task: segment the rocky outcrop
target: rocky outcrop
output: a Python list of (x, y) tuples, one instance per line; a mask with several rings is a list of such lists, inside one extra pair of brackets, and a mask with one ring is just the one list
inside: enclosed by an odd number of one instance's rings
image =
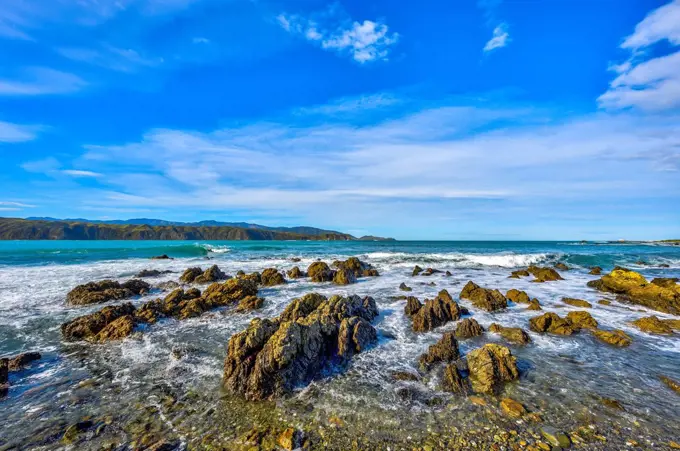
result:
[(352, 284), (357, 282), (357, 280), (354, 272), (346, 268), (342, 268), (335, 271), (333, 278), (333, 283), (337, 285), (347, 285)]
[(9, 359), (8, 364), (8, 371), (18, 371), (29, 365), (33, 361), (41, 359), (42, 355), (38, 352), (33, 351), (29, 352), (22, 353), (13, 357)]
[(407, 286), (403, 281), (399, 286), (399, 289), (402, 291), (408, 292), (412, 291), (412, 288)]
[(597, 329), (592, 330), (592, 332), (595, 337), (604, 342), (614, 346), (621, 347), (627, 347), (632, 343), (632, 339), (622, 330), (616, 330), (608, 331)]
[(103, 342), (107, 341), (120, 340), (132, 334), (136, 323), (134, 317), (131, 315), (126, 315), (118, 318), (105, 326), (92, 340), (93, 341)]
[(531, 300), (527, 308), (527, 310), (538, 311), (542, 310), (540, 303), (538, 300), (538, 299), (535, 298)]
[(67, 304), (74, 305), (87, 305), (97, 303), (102, 303), (114, 300), (120, 300), (143, 294), (149, 291), (151, 287), (148, 283), (138, 279), (132, 279), (122, 283), (111, 280), (105, 280), (97, 282), (90, 282), (76, 287), (67, 294), (66, 300)]
[(556, 314), (552, 312), (549, 312), (542, 315), (529, 319), (530, 330), (537, 332), (547, 332), (562, 335), (572, 335), (575, 331), (570, 323), (565, 319), (561, 318)]
[(260, 273), (256, 271), (252, 273), (248, 274), (242, 271), (238, 271), (236, 277), (243, 280), (248, 280), (252, 282), (257, 285), (261, 284), (261, 275)]
[(429, 370), (434, 364), (442, 362), (447, 363), (455, 361), (460, 357), (460, 353), (454, 332), (446, 332), (436, 344), (430, 346), (427, 352), (423, 354), (419, 357), (419, 363), (421, 368), (425, 371)]
[(506, 298), (511, 301), (517, 304), (523, 303), (524, 304), (530, 304), (531, 300), (528, 294), (524, 291), (519, 290), (515, 289), (510, 289), (506, 294)]
[(379, 276), (378, 271), (371, 265), (360, 260), (356, 257), (351, 257), (345, 261), (337, 261), (333, 262), (333, 266), (339, 270), (343, 269), (348, 270), (354, 274), (355, 278), (366, 277), (372, 277)]
[(466, 339), (471, 338), (482, 335), (484, 331), (483, 327), (473, 318), (466, 318), (458, 323), (455, 331), (455, 335), (457, 339)]
[(652, 334), (673, 334), (673, 329), (666, 323), (661, 320), (656, 316), (650, 316), (646, 317), (640, 318), (632, 322), (632, 324), (642, 331)]
[(566, 298), (562, 298), (562, 302), (568, 305), (584, 308), (592, 308), (592, 304), (584, 300), (572, 298), (564, 297)]
[(572, 311), (567, 314), (566, 319), (574, 330), (587, 329), (596, 329), (598, 326), (598, 322), (593, 318), (589, 312), (583, 311)]
[(406, 299), (406, 304), (404, 308), (404, 312), (406, 316), (410, 317), (418, 312), (422, 308), (422, 304), (420, 302), (416, 297), (412, 296), (408, 296)]
[(301, 278), (306, 277), (306, 273), (300, 270), (301, 269), (297, 266), (296, 266), (287, 271), (287, 277), (290, 279), (297, 279)]
[(415, 313), (412, 316), (412, 326), (414, 331), (419, 332), (423, 332), (431, 330), (448, 322), (457, 320), (461, 317), (462, 312), (458, 304), (452, 298), (447, 290), (441, 290), (435, 298), (431, 300), (426, 300), (425, 304)]
[(192, 267), (185, 270), (180, 277), (179, 281), (188, 284), (193, 283), (195, 279), (203, 273), (203, 270), (199, 267)]
[(508, 348), (500, 345), (490, 343), (472, 351), (467, 354), (467, 359), (469, 374), (469, 380), (473, 391), (477, 393), (486, 393), (490, 394), (498, 392), (504, 383), (519, 379), (519, 372), (516, 363), (516, 359)]
[(230, 278), (223, 272), (220, 269), (217, 265), (213, 265), (205, 271), (195, 277), (192, 281), (193, 283), (202, 284), (210, 283), (215, 282), (222, 280)]
[(487, 311), (491, 312), (507, 308), (507, 298), (498, 290), (493, 290), (480, 287), (470, 280), (462, 290), (460, 294), (460, 298), (470, 300), (477, 307)]
[(62, 334), (65, 340), (81, 340), (100, 341), (98, 334), (111, 323), (124, 316), (131, 315), (136, 311), (134, 307), (130, 302), (120, 305), (106, 307), (99, 311), (91, 314), (78, 317), (66, 323), (62, 324), (61, 329)]
[(274, 268), (268, 268), (263, 270), (260, 276), (260, 283), (264, 286), (274, 286), (279, 285), (286, 284), (286, 280), (281, 272)]
[(334, 296), (329, 299), (317, 294), (310, 294), (293, 301), (277, 319), (254, 319), (245, 330), (232, 336), (228, 345), (228, 352), (224, 366), (224, 386), (228, 391), (240, 394), (249, 400), (270, 399), (284, 394), (316, 377), (327, 364), (347, 362), (355, 353), (362, 351), (376, 339), (375, 330), (370, 323), (378, 314), (375, 302), (370, 296), (363, 299), (357, 296), (342, 297)]
[(260, 297), (254, 296), (248, 296), (240, 300), (236, 308), (236, 312), (242, 313), (247, 312), (261, 308), (264, 303), (264, 299)]
[(313, 262), (308, 268), (307, 273), (313, 282), (329, 282), (333, 280), (334, 275), (334, 271), (324, 262)]
[(496, 323), (494, 323), (489, 326), (489, 332), (498, 333), (505, 339), (511, 342), (524, 345), (530, 343), (531, 339), (528, 333), (522, 329), (518, 327), (505, 327)]
[(145, 278), (157, 277), (161, 275), (170, 273), (173, 271), (166, 270), (160, 271), (162, 270), (145, 269), (135, 274), (135, 278)]
[(588, 282), (588, 286), (598, 290), (617, 294), (623, 300), (659, 311), (676, 315), (680, 315), (680, 287), (676, 279), (664, 278), (656, 278), (649, 282), (639, 273), (623, 268), (617, 267), (609, 273), (599, 279)]

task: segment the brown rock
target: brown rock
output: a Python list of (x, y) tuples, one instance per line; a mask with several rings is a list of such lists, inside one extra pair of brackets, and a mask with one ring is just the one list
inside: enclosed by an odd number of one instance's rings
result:
[(333, 279), (333, 283), (337, 285), (347, 285), (351, 284), (356, 283), (357, 280), (355, 274), (350, 270), (346, 268), (341, 268), (335, 272)]
[(555, 269), (567, 271), (570, 269), (567, 265), (561, 262), (558, 262), (558, 263), (554, 265)]
[(206, 288), (203, 294), (203, 298), (208, 306), (211, 308), (237, 303), (245, 297), (257, 295), (257, 286), (254, 281), (243, 278), (233, 278), (221, 283), (213, 283)]
[(595, 266), (591, 268), (589, 274), (592, 275), (600, 275), (602, 271), (602, 268), (598, 266)]
[(449, 392), (462, 394), (467, 393), (468, 389), (468, 385), (466, 380), (462, 376), (459, 370), (455, 364), (450, 364), (445, 367), (442, 382), (442, 390)]
[(598, 323), (591, 315), (591, 314), (585, 311), (572, 311), (567, 314), (566, 319), (570, 324), (574, 330), (577, 330), (585, 328), (588, 329), (595, 329), (598, 327)]
[(404, 312), (406, 316), (410, 317), (416, 313), (421, 309), (422, 305), (416, 297), (412, 296), (408, 296), (406, 299), (406, 304), (404, 308)]
[(332, 265), (338, 269), (343, 269), (351, 271), (354, 275), (355, 278), (364, 277), (368, 277), (379, 276), (378, 271), (369, 264), (364, 262), (360, 260), (356, 257), (352, 257), (344, 261), (335, 261)]
[(93, 339), (93, 341), (101, 342), (119, 340), (131, 335), (134, 329), (135, 323), (133, 315), (126, 315), (116, 319), (104, 327)]
[(538, 311), (542, 310), (540, 303), (537, 299), (536, 300), (535, 298), (531, 300), (528, 307), (527, 306), (527, 310)]
[(421, 355), (419, 359), (419, 364), (423, 370), (429, 370), (435, 363), (444, 362), (446, 363), (456, 361), (460, 356), (457, 340), (456, 341), (454, 332), (446, 332), (436, 344), (430, 346), (427, 352)]
[(540, 267), (533, 265), (528, 267), (527, 271), (535, 277), (534, 282), (540, 283), (550, 281), (564, 280), (555, 269), (551, 268), (544, 267)]
[(334, 271), (330, 269), (328, 265), (324, 262), (313, 262), (308, 268), (307, 273), (313, 282), (329, 282), (333, 280), (334, 275)]
[(515, 289), (510, 289), (506, 294), (507, 299), (517, 304), (523, 303), (528, 305), (531, 301), (527, 293), (523, 291)]
[[(186, 283), (192, 283), (190, 282), (201, 284), (210, 283), (226, 279), (229, 277), (223, 272), (220, 269), (217, 265), (213, 265), (202, 273), (194, 277), (192, 281)], [(201, 268), (189, 268), (192, 270), (199, 269)], [(188, 276), (189, 279), (192, 276)]]
[(509, 278), (513, 278), (518, 279), (522, 277), (526, 277), (530, 276), (530, 273), (526, 270), (518, 270), (511, 272), (511, 276), (510, 274)]
[(399, 286), (399, 288), (401, 291), (405, 291), (408, 292), (412, 291), (412, 288), (407, 286), (403, 281)]
[(288, 279), (297, 279), (301, 278), (306, 277), (306, 274), (300, 270), (301, 269), (297, 266), (296, 266), (292, 268), (287, 272)]
[(9, 371), (18, 371), (27, 366), (33, 361), (41, 359), (42, 355), (38, 352), (33, 351), (29, 352), (22, 353), (13, 357), (9, 359), (8, 363), (8, 367)]
[(135, 311), (134, 306), (130, 303), (119, 305), (106, 307), (99, 311), (91, 314), (78, 317), (66, 323), (62, 324), (61, 328), (62, 334), (65, 340), (94, 340), (97, 335), (101, 331), (108, 325), (112, 323), (119, 318), (128, 315), (132, 315)]
[(522, 404), (515, 400), (511, 398), (503, 398), (500, 402), (500, 407), (503, 412), (508, 416), (512, 418), (520, 418), (527, 413), (526, 409)]
[(674, 330), (680, 330), (680, 319), (662, 319), (661, 321), (669, 327)]
[(443, 271), (436, 269), (432, 268), (428, 268), (426, 269), (419, 274), (422, 276), (430, 276), (436, 273), (440, 273)]
[(607, 300), (598, 300), (598, 304), (602, 305), (606, 305), (607, 306), (611, 305), (611, 301)]
[(531, 339), (528, 333), (522, 329), (518, 327), (505, 327), (496, 323), (494, 323), (489, 326), (489, 331), (495, 333), (499, 333), (502, 337), (511, 342), (524, 345), (530, 343)]
[(569, 305), (577, 307), (586, 308), (592, 308), (592, 304), (584, 300), (572, 298), (570, 298), (564, 297), (566, 298), (562, 298), (562, 302)]
[(453, 320), (458, 320), (462, 314), (461, 309), (446, 290), (441, 290), (435, 299), (430, 300), (426, 300), (425, 305), (412, 315), (412, 326), (414, 331), (419, 332), (423, 332), (431, 330)]
[(506, 382), (512, 381), (519, 378), (519, 372), (516, 365), (516, 359), (508, 348), (500, 345), (490, 343), (483, 346), (468, 353), (467, 358), (469, 373), (469, 378), (473, 391), (477, 393), (495, 393)]
[(266, 268), (261, 274), (260, 278), (262, 286), (270, 286), (281, 285), (286, 283), (283, 274), (274, 268)]
[(595, 329), (591, 331), (595, 337), (604, 342), (618, 347), (626, 347), (631, 344), (632, 340), (627, 334), (621, 330), (606, 331), (598, 329)]
[(284, 450), (291, 451), (298, 448), (300, 446), (301, 438), (301, 433), (293, 428), (288, 428), (282, 432), (278, 439), (278, 443)]
[(490, 312), (507, 308), (507, 300), (503, 294), (498, 290), (493, 290), (480, 287), (470, 280), (464, 287), (460, 294), (460, 298), (470, 300), (477, 307)]
[(459, 322), (456, 328), (455, 333), (456, 338), (460, 339), (464, 339), (471, 338), (482, 335), (484, 331), (483, 327), (473, 318), (466, 318)]
[(673, 329), (666, 323), (662, 321), (656, 316), (651, 316), (647, 317), (639, 318), (631, 323), (642, 331), (653, 334), (673, 334)]
[(570, 335), (575, 332), (570, 323), (565, 319), (560, 318), (558, 315), (552, 312), (548, 312), (540, 316), (534, 317), (529, 320), (531, 330), (537, 332), (548, 332), (561, 335)]
[(106, 280), (79, 285), (68, 293), (66, 298), (67, 304), (74, 305), (84, 305), (107, 302), (113, 300), (121, 300), (145, 293), (150, 289), (150, 285), (142, 280), (136, 279), (132, 279), (122, 284), (111, 280)]
[(420, 377), (416, 374), (406, 371), (393, 371), (391, 374), (392, 379), (396, 381), (416, 381), (420, 380)]
[(192, 267), (185, 270), (180, 277), (180, 281), (184, 283), (193, 283), (195, 279), (199, 276), (203, 274), (203, 270), (199, 267)]
[(235, 310), (240, 313), (247, 312), (261, 308), (264, 302), (263, 298), (255, 296), (248, 296), (240, 300)]

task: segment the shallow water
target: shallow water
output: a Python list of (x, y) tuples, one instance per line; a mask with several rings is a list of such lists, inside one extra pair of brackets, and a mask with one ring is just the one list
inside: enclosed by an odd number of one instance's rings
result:
[[(423, 431), (444, 430), (452, 424), (473, 428), (479, 419), (462, 398), (440, 392), (436, 372), (421, 382), (395, 382), (389, 377), (392, 370), (416, 371), (418, 356), (456, 324), (452, 322), (430, 333), (413, 333), (404, 314), (399, 283), (406, 282), (421, 301), (445, 288), (456, 298), (468, 279), (488, 288), (520, 289), (539, 299), (545, 311), (555, 311), (561, 316), (576, 308), (560, 303), (561, 297), (576, 297), (593, 303), (591, 313), (604, 329), (622, 329), (634, 339), (630, 348), (611, 348), (584, 332), (567, 338), (530, 332), (533, 343), (524, 347), (510, 346), (522, 370), (521, 382), (508, 385), (506, 393), (542, 415), (546, 422), (566, 430), (593, 418), (625, 428), (629, 425), (647, 446), (679, 438), (680, 397), (658, 381), (661, 374), (677, 378), (680, 373), (680, 334), (668, 337), (650, 336), (629, 325), (631, 320), (652, 314), (670, 319), (669, 315), (622, 303), (586, 287), (589, 266), (600, 265), (608, 272), (615, 264), (638, 270), (647, 277), (680, 277), (680, 246), (519, 242), (114, 242), (20, 241), (0, 243), (0, 355), (10, 355), (38, 349), (44, 357), (28, 369), (10, 375), (10, 390), (0, 404), (4, 416), (0, 426), (0, 446), (59, 448), (65, 426), (89, 417), (109, 423), (100, 434), (90, 430), (76, 448), (98, 449), (103, 443), (128, 444), (140, 433), (173, 437), (189, 448), (214, 435), (238, 436), (249, 423), (247, 418), (233, 419), (234, 405), (226, 406), (219, 386), (228, 337), (244, 328), (252, 318), (277, 316), (292, 299), (308, 292), (369, 295), (375, 298), (381, 313), (375, 324), (379, 332), (379, 344), (355, 357), (347, 368), (339, 368), (271, 409), (298, 422), (338, 415), (368, 428), (378, 442), (386, 442), (378, 428), (385, 426), (393, 438), (397, 430), (413, 440)], [(67, 292), (80, 283), (108, 278), (124, 281), (143, 269), (173, 270), (171, 274), (145, 279), (153, 284), (176, 279), (186, 267), (217, 264), (228, 274), (274, 267), (286, 270), (297, 264), (303, 269), (318, 258), (329, 262), (355, 255), (379, 269), (381, 277), (359, 279), (359, 283), (345, 287), (299, 281), (259, 291), (266, 300), (261, 311), (238, 315), (224, 308), (187, 321), (164, 320), (121, 342), (101, 345), (62, 343), (59, 328), (63, 322), (103, 307), (70, 307), (63, 304)], [(538, 313), (513, 304), (506, 312), (491, 314), (475, 309), (467, 300), (460, 301), (485, 328), (493, 322), (528, 329), (528, 319)], [(560, 272), (565, 280), (540, 284), (507, 278), (511, 270), (533, 264), (551, 265), (562, 261), (573, 269)], [(452, 271), (453, 276), (410, 277), (414, 265)], [(489, 334), (460, 343), (462, 354), (489, 341), (503, 342), (497, 335)], [(153, 419), (153, 430), (136, 431), (141, 413)], [(617, 399), (625, 408), (622, 412), (602, 405), (601, 398)], [(139, 304), (162, 295), (157, 291), (131, 302)], [(175, 260), (149, 260), (159, 254), (169, 254)], [(596, 304), (599, 299), (613, 300), (610, 306)], [(312, 405), (298, 411), (299, 405)]]

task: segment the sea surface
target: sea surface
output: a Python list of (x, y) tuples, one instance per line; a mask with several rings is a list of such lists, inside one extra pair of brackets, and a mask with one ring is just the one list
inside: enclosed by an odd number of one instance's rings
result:
[[(235, 436), (240, 425), (223, 426), (219, 418), (222, 368), (229, 336), (245, 328), (252, 318), (277, 316), (292, 299), (309, 292), (374, 296), (381, 313), (374, 323), (380, 335), (376, 346), (356, 356), (348, 367), (330, 373), (292, 395), (288, 402), (313, 400), (309, 416), (365, 414), (374, 421), (380, 420), (369, 412), (383, 412), (384, 421), (405, 429), (412, 423), (417, 431), (440, 411), (454, 412), (463, 401), (440, 391), (436, 375), (417, 383), (393, 381), (389, 374), (397, 370), (416, 372), (418, 356), (456, 324), (450, 323), (430, 333), (412, 333), (398, 285), (404, 281), (422, 302), (445, 288), (456, 298), (469, 279), (486, 288), (520, 289), (539, 299), (545, 311), (554, 311), (563, 316), (575, 308), (561, 303), (563, 296), (584, 299), (594, 304), (590, 312), (603, 329), (622, 329), (634, 339), (631, 347), (620, 349), (604, 345), (586, 332), (566, 337), (530, 333), (533, 343), (524, 347), (509, 345), (518, 358), (522, 377), (506, 391), (559, 429), (573, 428), (585, 416), (620, 425), (623, 435), (646, 445), (680, 439), (680, 397), (659, 381), (660, 374), (680, 379), (680, 336), (652, 336), (635, 329), (629, 321), (653, 314), (665, 319), (673, 316), (616, 301), (614, 296), (585, 287), (596, 276), (588, 275), (589, 268), (596, 265), (608, 272), (617, 264), (640, 272), (646, 277), (680, 277), (680, 246), (563, 242), (305, 242), (247, 241), (228, 242), (148, 241), (0, 241), (0, 357), (36, 350), (44, 355), (28, 369), (10, 374), (10, 390), (0, 401), (0, 447), (57, 449), (68, 446), (61, 438), (66, 427), (89, 417), (106, 426), (86, 431), (75, 449), (98, 449), (135, 440), (141, 411), (156, 421), (150, 433), (174, 437), (184, 448), (232, 426)], [(318, 259), (328, 262), (355, 256), (379, 269), (380, 277), (359, 279), (359, 283), (344, 287), (301, 279), (282, 286), (259, 289), (266, 302), (261, 310), (241, 315), (224, 308), (184, 321), (164, 320), (123, 341), (103, 344), (66, 343), (61, 340), (60, 324), (118, 302), (82, 307), (65, 306), (66, 293), (78, 284), (104, 279), (127, 280), (143, 269), (169, 270), (173, 272), (146, 280), (153, 285), (177, 278), (187, 267), (218, 265), (225, 273), (260, 271), (271, 266), (285, 271), (297, 265), (302, 269)], [(491, 314), (470, 307), (472, 315), (484, 328), (495, 322), (528, 330), (528, 320), (539, 313), (526, 310), (526, 306), (512, 304), (506, 312)], [(561, 261), (572, 269), (560, 272), (565, 280), (539, 284), (507, 277), (511, 271), (532, 264), (552, 266)], [(411, 277), (415, 264), (452, 272), (452, 276)], [(499, 336), (489, 334), (460, 343), (462, 354), (489, 341), (503, 342)], [(165, 294), (158, 289), (131, 301), (137, 305)], [(607, 407), (601, 399), (617, 400), (624, 410)], [(160, 254), (168, 254), (173, 260), (150, 260)], [(613, 301), (609, 306), (597, 304), (602, 298)], [(170, 397), (175, 403), (171, 410), (164, 401)]]

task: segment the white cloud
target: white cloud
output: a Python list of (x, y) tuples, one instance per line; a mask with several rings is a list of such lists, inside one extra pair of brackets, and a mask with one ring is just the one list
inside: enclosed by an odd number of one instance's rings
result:
[(19, 209), (22, 208), (33, 208), (36, 206), (34, 205), (17, 202), (5, 201), (0, 201), (0, 206)]
[(163, 63), (163, 58), (150, 58), (142, 56), (139, 52), (133, 49), (125, 49), (112, 46), (107, 44), (102, 44), (99, 49), (79, 48), (58, 48), (57, 52), (63, 56), (71, 60), (83, 62), (121, 72), (132, 72), (141, 67), (154, 67)]
[[(280, 14), (277, 19), (282, 28), (291, 33), (301, 36), (310, 41), (319, 43), (322, 48), (351, 56), (356, 62), (363, 63), (380, 60), (387, 61), (391, 46), (397, 43), (399, 36), (397, 32), (390, 32), (388, 26), (384, 23), (368, 20), (361, 22), (354, 21), (340, 20), (341, 24), (335, 27), (323, 25), (314, 20), (308, 19), (295, 15)], [(322, 16), (322, 20), (326, 22), (331, 20), (333, 15), (330, 11)]]
[(75, 75), (47, 68), (38, 67), (25, 69), (22, 73), (24, 75), (18, 79), (0, 79), (0, 95), (11, 96), (30, 96), (54, 94), (64, 94), (74, 92), (80, 90), (86, 85), (85, 81)]
[(484, 52), (488, 52), (493, 50), (499, 48), (505, 47), (510, 41), (509, 33), (508, 33), (506, 24), (501, 24), (496, 27), (493, 31), (493, 36), (486, 44), (483, 49)]
[(611, 109), (623, 109), (632, 107), (650, 111), (658, 111), (680, 108), (680, 50), (661, 56), (649, 57), (647, 50), (651, 46), (661, 41), (667, 41), (673, 46), (680, 46), (680, 0), (676, 0), (649, 13), (636, 27), (634, 33), (627, 37), (620, 47), (632, 51), (629, 60), (619, 64), (609, 65), (611, 69), (619, 75), (611, 82), (608, 90), (597, 99), (601, 107)]
[(61, 172), (67, 175), (74, 177), (100, 177), (102, 174), (95, 172), (83, 170), (62, 170)]
[(0, 143), (14, 143), (30, 141), (36, 139), (37, 135), (38, 127), (14, 124), (6, 122), (0, 121)]
[(211, 42), (210, 40), (204, 37), (194, 37), (191, 41), (195, 44), (207, 44)]

